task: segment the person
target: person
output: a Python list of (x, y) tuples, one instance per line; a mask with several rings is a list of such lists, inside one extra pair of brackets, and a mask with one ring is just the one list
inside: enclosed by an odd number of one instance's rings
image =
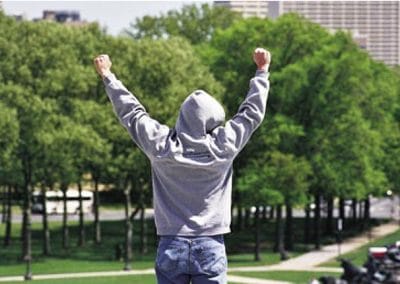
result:
[(269, 89), (269, 71), (270, 55), (268, 51), (262, 48), (256, 48), (253, 54), (253, 59), (257, 66), (255, 77), (250, 80), (250, 88), (236, 115), (224, 124), (225, 114), (223, 107), (211, 96), (202, 90), (196, 90), (187, 97), (181, 105), (178, 118), (174, 127), (170, 128), (151, 118), (137, 98), (127, 90), (111, 71), (112, 64), (108, 55), (101, 55), (95, 58), (94, 64), (104, 83), (106, 92), (120, 121), (137, 145), (145, 154), (151, 162), (154, 214), (156, 227), (159, 238), (155, 267), (157, 282), (161, 284), (185, 284), (227, 283), (227, 260), (223, 235), (230, 232), (231, 214), (232, 168), (233, 160), (243, 148), (256, 128), (260, 125), (265, 115), (267, 98)]

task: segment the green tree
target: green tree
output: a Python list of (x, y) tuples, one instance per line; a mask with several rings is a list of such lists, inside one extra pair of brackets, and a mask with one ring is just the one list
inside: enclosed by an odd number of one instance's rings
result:
[(145, 16), (130, 24), (130, 28), (124, 32), (133, 38), (138, 39), (143, 38), (160, 39), (173, 36), (178, 36), (186, 38), (193, 44), (200, 44), (210, 40), (217, 29), (224, 29), (230, 26), (232, 23), (241, 18), (239, 13), (230, 10), (224, 7), (218, 6), (211, 6), (207, 4), (198, 5), (194, 4), (185, 6), (180, 10), (173, 10), (159, 16)]
[[(19, 132), (19, 125), (16, 110), (5, 105), (0, 100), (0, 175), (0, 186), (3, 186), (4, 194), (3, 193), (4, 205), (3, 217), (6, 224), (4, 240), (4, 246), (6, 247), (11, 244), (12, 220), (12, 212), (11, 208), (12, 204), (12, 188), (17, 188), (19, 183), (18, 178), (14, 173), (14, 171), (20, 171), (20, 165), (17, 158), (17, 151)], [(8, 188), (6, 196), (5, 188)]]
[[(332, 35), (322, 28), (296, 15), (289, 14), (272, 21), (253, 18), (237, 22), (227, 29), (218, 31), (212, 39), (209, 46), (200, 53), (209, 64), (216, 77), (225, 87), (224, 101), (231, 113), (235, 112), (241, 98), (237, 93), (244, 93), (252, 70), (252, 64), (242, 54), (249, 54), (254, 46), (266, 46), (272, 53), (271, 76), (271, 88), (268, 104), (270, 119), (278, 114), (291, 118), (294, 124), (300, 127), (304, 134), (281, 146), (284, 153), (293, 154), (298, 157), (305, 157), (311, 165), (314, 178), (310, 184), (310, 193), (316, 198), (315, 218), (316, 246), (319, 247), (320, 202), (322, 197), (333, 202), (333, 197), (364, 199), (370, 194), (381, 194), (388, 183), (383, 164), (385, 137), (389, 137), (387, 129), (397, 129), (393, 123), (393, 116), (395, 103), (396, 81), (387, 67), (374, 61), (352, 41), (349, 35), (341, 32)], [(264, 123), (256, 133), (236, 164), (240, 177), (241, 169), (250, 164), (261, 148), (267, 150), (263, 141), (268, 133), (268, 123)], [(356, 158), (349, 161), (350, 156)], [(367, 141), (374, 141), (370, 145)]]

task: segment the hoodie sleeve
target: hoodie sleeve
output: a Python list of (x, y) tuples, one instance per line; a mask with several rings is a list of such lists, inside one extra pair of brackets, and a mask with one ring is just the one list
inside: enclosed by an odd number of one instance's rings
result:
[(250, 80), (250, 87), (247, 96), (240, 106), (238, 111), (233, 118), (226, 122), (225, 126), (218, 129), (216, 133), (216, 138), (219, 148), (231, 154), (233, 158), (241, 151), (248, 141), (253, 133), (261, 123), (265, 115), (267, 99), (269, 90), (269, 73), (261, 70), (257, 70), (255, 77)]
[(122, 124), (128, 131), (130, 135), (139, 148), (141, 148), (148, 157), (152, 156), (164, 146), (165, 142), (165, 138), (169, 132), (169, 128), (166, 126), (151, 118), (143, 106), (134, 95), (125, 88), (121, 81), (117, 80), (114, 74), (109, 74), (103, 81), (105, 85), (106, 92), (113, 106), (114, 111)]

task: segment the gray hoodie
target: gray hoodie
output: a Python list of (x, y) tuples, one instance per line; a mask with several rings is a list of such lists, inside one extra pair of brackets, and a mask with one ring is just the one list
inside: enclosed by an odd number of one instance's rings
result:
[(196, 91), (189, 95), (182, 105), (175, 127), (171, 129), (151, 118), (135, 96), (130, 93), (112, 73), (104, 79), (107, 94), (112, 103), (116, 114), (135, 142), (151, 161), (155, 219), (158, 235), (205, 236), (224, 234), (230, 232), (231, 213), (232, 167), (233, 160), (246, 144), (254, 131), (261, 123), (265, 114), (267, 97), (269, 88), (268, 73), (261, 71), (257, 71), (255, 77), (250, 82), (250, 90), (235, 116), (224, 124), (225, 114), (221, 105), (212, 97), (202, 90)]

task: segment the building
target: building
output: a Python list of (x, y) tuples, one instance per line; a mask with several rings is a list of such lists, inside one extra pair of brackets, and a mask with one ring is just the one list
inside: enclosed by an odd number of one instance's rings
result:
[(254, 16), (259, 17), (264, 17), (269, 16), (268, 14), (269, 6), (269, 2), (267, 1), (216, 1), (215, 0), (214, 5), (219, 6), (224, 6), (229, 8), (234, 11), (239, 12), (245, 17), (250, 17)]
[(80, 13), (77, 11), (60, 11), (48, 10), (44, 10), (43, 13), (42, 20), (55, 21), (60, 23), (73, 22), (80, 22)]
[(79, 26), (83, 26), (87, 24), (87, 22), (82, 20), (81, 19), (79, 11), (72, 11), (62, 10), (58, 11), (52, 10), (44, 10), (41, 18), (34, 19), (34, 21), (48, 21), (61, 23), (66, 25)]
[(371, 55), (374, 59), (382, 61), (389, 65), (400, 65), (400, 1), (216, 1), (215, 4), (225, 6), (235, 11), (242, 12), (245, 17), (254, 16), (275, 18), (285, 13), (296, 12), (328, 29), (333, 30), (343, 29), (351, 32), (354, 40), (358, 43), (361, 48), (365, 48)]

